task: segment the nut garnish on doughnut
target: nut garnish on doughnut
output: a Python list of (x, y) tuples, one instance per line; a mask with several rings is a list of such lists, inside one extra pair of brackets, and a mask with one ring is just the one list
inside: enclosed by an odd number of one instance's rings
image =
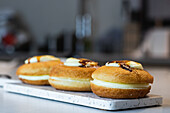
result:
[(88, 59), (82, 58), (68, 58), (64, 64), (64, 65), (68, 66), (72, 66), (83, 67), (98, 67), (98, 63)]

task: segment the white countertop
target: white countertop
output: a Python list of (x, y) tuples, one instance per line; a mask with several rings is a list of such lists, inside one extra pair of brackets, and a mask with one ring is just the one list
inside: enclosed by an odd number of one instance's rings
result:
[[(28, 96), (5, 92), (1, 87), (0, 89), (0, 113), (92, 113), (96, 112), (94, 113), (114, 112), (112, 111), (105, 111), (97, 109), (81, 106), (65, 103), (54, 101), (37, 98)], [(121, 113), (123, 112), (136, 113), (153, 113), (151, 112), (158, 113), (169, 113), (170, 111), (170, 86), (170, 68), (166, 67), (156, 67), (152, 68), (148, 67), (144, 69), (148, 70), (154, 77), (154, 83), (152, 86), (151, 94), (155, 94), (163, 96), (163, 106), (145, 108), (135, 109), (128, 110), (116, 111)]]

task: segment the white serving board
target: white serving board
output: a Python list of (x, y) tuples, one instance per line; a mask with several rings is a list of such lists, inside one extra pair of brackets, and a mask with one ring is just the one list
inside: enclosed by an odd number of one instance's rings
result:
[(133, 108), (137, 108), (150, 106), (154, 106), (161, 105), (162, 103), (162, 97), (157, 95), (151, 95), (151, 94), (144, 98), (136, 99), (114, 99), (102, 98), (97, 96), (91, 92), (77, 92), (67, 91), (57, 90), (53, 88), (50, 86), (37, 86), (29, 85), (21, 83), (10, 83), (4, 85), (4, 90), (11, 92), (28, 95), (42, 98), (54, 100), (71, 103), (85, 106), (102, 109), (105, 110), (116, 110)]

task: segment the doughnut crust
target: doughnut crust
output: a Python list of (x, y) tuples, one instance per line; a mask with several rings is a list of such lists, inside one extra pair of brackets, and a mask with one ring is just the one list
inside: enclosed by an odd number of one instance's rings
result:
[(92, 76), (91, 78), (92, 73), (97, 69), (95, 68), (89, 68), (77, 67), (67, 66), (61, 65), (63, 66), (58, 66), (53, 68), (51, 71), (51, 72), (50, 76), (55, 77), (69, 78), (77, 80), (82, 79), (87, 79), (92, 80)]
[[(153, 83), (153, 77), (147, 72), (141, 69), (137, 69), (131, 68), (132, 71), (127, 70), (120, 67), (107, 66), (103, 66), (99, 68), (92, 74), (92, 78), (96, 80), (100, 80), (100, 81), (113, 83), (130, 84), (146, 84)], [(114, 84), (113, 87), (113, 88), (106, 86), (107, 85), (96, 84), (93, 82), (91, 82), (91, 86), (92, 92), (101, 97), (110, 98), (120, 98), (118, 99), (125, 98), (140, 98), (145, 96), (150, 92), (151, 86), (140, 88), (114, 88)]]
[(49, 82), (51, 86), (57, 89), (63, 90), (74, 91), (91, 91), (90, 85), (90, 81), (89, 81), (85, 83), (81, 82), (83, 83), (77, 82), (73, 82), (58, 80), (56, 80), (49, 78)]
[(153, 78), (147, 71), (138, 69), (133, 69), (132, 67), (132, 72), (129, 71), (121, 68), (119, 67), (107, 66), (103, 66), (99, 68), (92, 74), (92, 76), (93, 78), (99, 80), (110, 82), (119, 83), (128, 83), (126, 84), (131, 83), (153, 83)]
[(20, 78), (19, 79), (24, 83), (35, 85), (49, 85), (49, 84), (48, 80), (28, 80)]
[[(62, 65), (64, 66), (60, 66), (54, 67), (51, 71), (49, 81), (50, 85), (57, 89), (73, 91), (91, 91), (90, 84), (90, 80), (92, 80), (92, 76), (91, 78), (92, 73), (97, 69), (95, 68), (88, 68), (78, 67), (66, 66)], [(63, 78), (68, 79), (75, 80), (73, 81), (68, 81), (52, 79), (51, 77)]]
[(56, 61), (49, 61), (45, 62), (40, 62), (28, 64), (24, 64), (17, 69), (16, 74), (19, 75), (26, 75), (24, 76), (29, 75), (30, 77), (30, 75), (34, 76), (34, 75), (38, 76), (36, 75), (49, 75), (52, 68), (52, 67), (60, 65), (64, 64), (62, 63), (64, 62)]
[(149, 88), (139, 89), (123, 89), (111, 88), (95, 85), (97, 84), (93, 84), (91, 81), (91, 88), (94, 94), (95, 94), (101, 97), (110, 98), (116, 99), (131, 98), (137, 98), (146, 97), (144, 96), (150, 92), (151, 86), (147, 87)]
[[(63, 62), (59, 61), (48, 61), (46, 62), (40, 62), (28, 64), (24, 64), (17, 69), (16, 74), (17, 75), (32, 76), (38, 76), (45, 75), (49, 75), (52, 68), (52, 67), (56, 66), (63, 65)], [(35, 85), (49, 85), (49, 84), (48, 80), (29, 80), (21, 78), (18, 78), (24, 83)]]

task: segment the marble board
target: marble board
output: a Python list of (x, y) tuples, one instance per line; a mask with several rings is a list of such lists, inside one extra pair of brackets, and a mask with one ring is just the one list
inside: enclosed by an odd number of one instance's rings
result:
[(77, 92), (67, 91), (57, 90), (53, 88), (50, 86), (36, 86), (20, 83), (8, 83), (4, 85), (4, 90), (10, 92), (32, 96), (53, 100), (65, 102), (74, 104), (86, 106), (100, 109), (107, 110), (119, 110), (123, 109), (136, 108), (152, 106), (157, 106), (162, 104), (162, 97), (158, 95), (149, 94), (147, 97), (138, 99), (114, 99), (102, 98), (97, 96), (91, 92)]

